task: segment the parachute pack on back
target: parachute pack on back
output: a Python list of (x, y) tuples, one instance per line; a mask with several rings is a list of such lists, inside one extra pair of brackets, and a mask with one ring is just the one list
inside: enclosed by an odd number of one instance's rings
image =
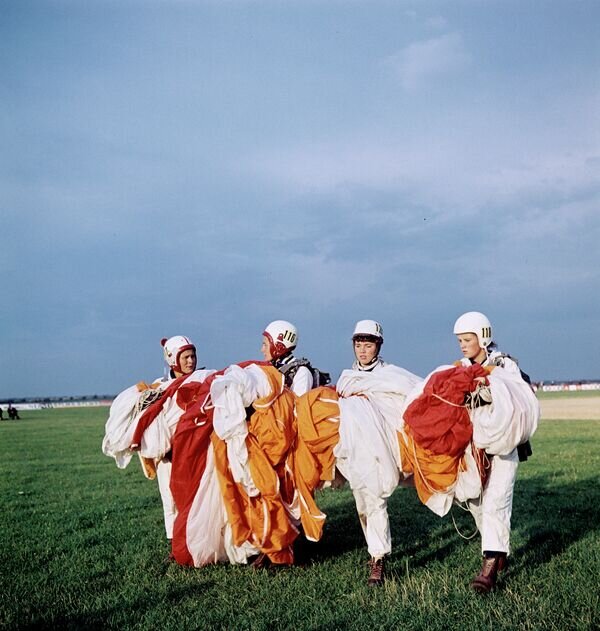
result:
[(300, 358), (286, 364), (282, 365), (279, 369), (284, 376), (286, 386), (290, 388), (297, 372), (300, 367), (305, 366), (311, 373), (313, 377), (313, 388), (330, 384), (331, 382), (331, 378), (330, 374), (322, 371), (312, 366), (307, 358)]

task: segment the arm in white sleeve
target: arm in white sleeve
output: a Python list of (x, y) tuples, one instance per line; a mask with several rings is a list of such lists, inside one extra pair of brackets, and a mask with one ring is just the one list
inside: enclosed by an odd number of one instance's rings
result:
[(298, 396), (301, 396), (313, 388), (313, 376), (311, 371), (305, 366), (301, 366), (297, 371), (294, 377), (291, 387), (292, 391)]

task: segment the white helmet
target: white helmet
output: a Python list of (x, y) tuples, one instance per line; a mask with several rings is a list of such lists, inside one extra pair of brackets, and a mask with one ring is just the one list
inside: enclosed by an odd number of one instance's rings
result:
[(270, 323), (262, 333), (269, 340), (269, 348), (272, 359), (277, 359), (292, 351), (296, 347), (298, 340), (298, 334), (297, 329), (294, 325), (287, 321), (281, 320), (277, 320)]
[(363, 336), (375, 338), (380, 344), (383, 343), (383, 328), (379, 322), (372, 320), (360, 320), (356, 325), (353, 333), (352, 340), (354, 341), (358, 338)]
[(492, 326), (488, 318), (482, 313), (473, 311), (465, 313), (458, 318), (454, 326), (454, 334), (458, 335), (466, 333), (474, 333), (477, 337), (481, 348), (486, 350), (492, 341)]
[(164, 359), (171, 369), (179, 370), (179, 356), (185, 351), (191, 349), (196, 350), (195, 346), (189, 338), (185, 336), (175, 336), (168, 338), (164, 338), (161, 340), (161, 344), (164, 348)]

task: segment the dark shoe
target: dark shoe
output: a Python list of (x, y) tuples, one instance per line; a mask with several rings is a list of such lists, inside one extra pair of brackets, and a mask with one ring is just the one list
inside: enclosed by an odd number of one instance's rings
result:
[(499, 571), (503, 571), (507, 566), (507, 562), (506, 553), (487, 553), (484, 557), (481, 571), (471, 583), (471, 587), (478, 593), (489, 593), (495, 588)]
[(384, 559), (382, 558), (375, 559), (371, 558), (369, 562), (370, 571), (370, 575), (368, 581), (368, 586), (378, 587), (383, 585), (384, 581)]
[(171, 563), (175, 562), (175, 558), (172, 551), (172, 541), (171, 539), (167, 539), (168, 547), (169, 551), (168, 555), (164, 558), (164, 563), (168, 564)]
[(271, 563), (270, 559), (268, 557), (265, 553), (260, 553), (253, 561), (250, 566), (254, 569), (261, 569), (270, 567)]
[(253, 569), (266, 569), (270, 571), (276, 571), (291, 567), (290, 565), (285, 563), (275, 563), (264, 553), (260, 553), (257, 557), (256, 556), (250, 565)]
[(498, 575), (502, 572), (508, 571), (508, 564), (509, 562), (506, 553), (498, 553)]

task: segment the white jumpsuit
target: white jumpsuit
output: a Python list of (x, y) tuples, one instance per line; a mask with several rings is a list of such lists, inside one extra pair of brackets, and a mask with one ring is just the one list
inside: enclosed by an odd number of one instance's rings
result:
[[(397, 431), (401, 421), (404, 403), (407, 393), (422, 379), (380, 359), (366, 371), (356, 361), (351, 371), (344, 371), (338, 381), (337, 390), (343, 396), (348, 389), (344, 384), (360, 380), (360, 374), (364, 375), (365, 385), (379, 380), (390, 385), (365, 387), (364, 392), (346, 399), (340, 398), (340, 408), (343, 420), (347, 404), (364, 405), (364, 415), (352, 431), (356, 432), (359, 444), (344, 458), (338, 453), (337, 467), (350, 483), (354, 497), (359, 518), (370, 556), (376, 560), (391, 552), (392, 541), (386, 500), (397, 486), (401, 467)], [(363, 427), (370, 435), (359, 436)], [(342, 425), (339, 432), (345, 432)], [(369, 463), (369, 457), (374, 461)]]
[[(468, 501), (469, 509), (473, 516), (481, 536), (482, 552), (487, 551), (510, 553), (510, 536), (512, 508), (514, 488), (519, 460), (516, 447), (508, 454), (491, 456), (491, 466), (486, 487), (479, 498)], [(483, 363), (484, 366), (497, 364), (501, 369), (520, 374), (517, 363), (512, 359), (494, 351)], [(468, 359), (462, 358), (461, 363), (466, 366), (472, 365)]]

